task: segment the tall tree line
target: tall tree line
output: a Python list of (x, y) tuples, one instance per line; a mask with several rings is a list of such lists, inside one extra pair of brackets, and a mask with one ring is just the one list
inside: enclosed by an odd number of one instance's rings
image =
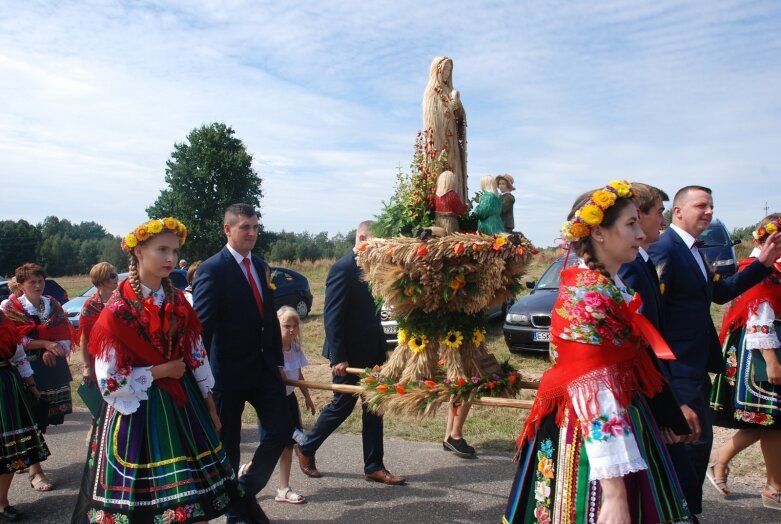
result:
[(68, 220), (49, 215), (38, 225), (33, 225), (24, 220), (13, 221), (9, 220), (0, 221), (0, 275), (11, 276), (16, 267), (26, 262), (40, 263), (51, 276), (87, 273), (92, 265), (100, 261), (108, 261), (123, 270), (127, 265), (127, 259), (120, 249), (119, 238), (110, 234), (98, 223), (90, 221), (73, 224)]

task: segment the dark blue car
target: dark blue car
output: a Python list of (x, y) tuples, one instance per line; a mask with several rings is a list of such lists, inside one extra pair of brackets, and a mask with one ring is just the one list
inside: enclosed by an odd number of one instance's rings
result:
[[(560, 257), (548, 267), (537, 282), (526, 282), (527, 287), (533, 290), (528, 294), (518, 299), (508, 310), (503, 327), (503, 332), (506, 344), (511, 352), (533, 351), (547, 353), (549, 348), (551, 315), (554, 304), (558, 294), (560, 279), (560, 274), (564, 266), (565, 257)], [(570, 253), (566, 263), (567, 267), (577, 264), (578, 258), (574, 253)]]
[(278, 308), (284, 305), (292, 307), (296, 310), (301, 319), (306, 318), (311, 310), (313, 298), (310, 288), (308, 280), (305, 276), (291, 269), (271, 266), (271, 280), (276, 288), (274, 294), (275, 306)]
[(740, 243), (740, 240), (733, 240), (730, 235), (725, 225), (719, 219), (713, 219), (708, 228), (698, 237), (698, 241), (704, 242), (703, 246), (699, 248), (701, 253), (713, 272), (723, 277), (727, 277), (733, 274), (737, 271), (737, 260), (734, 250), (734, 246)]

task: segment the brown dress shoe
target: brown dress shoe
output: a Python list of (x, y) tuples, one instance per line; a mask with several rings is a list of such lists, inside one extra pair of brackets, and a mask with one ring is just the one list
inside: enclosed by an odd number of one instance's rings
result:
[(314, 455), (310, 456), (304, 454), (300, 449), (299, 445), (295, 444), (294, 450), (299, 462), (300, 470), (306, 475), (313, 478), (321, 478), (322, 474), (317, 470)]
[(384, 468), (365, 475), (365, 479), (368, 481), (378, 482), (383, 483), (389, 485), (401, 485), (405, 484), (406, 480), (404, 477), (392, 475), (388, 470)]

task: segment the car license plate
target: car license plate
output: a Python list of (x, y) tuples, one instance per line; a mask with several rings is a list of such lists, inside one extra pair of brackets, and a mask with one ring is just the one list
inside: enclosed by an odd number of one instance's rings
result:
[(542, 331), (538, 332), (534, 332), (533, 335), (533, 341), (548, 342), (550, 341), (550, 332), (548, 331)]
[(383, 326), (384, 333), (387, 334), (396, 334), (398, 331), (398, 326), (396, 325), (385, 325), (387, 326)]

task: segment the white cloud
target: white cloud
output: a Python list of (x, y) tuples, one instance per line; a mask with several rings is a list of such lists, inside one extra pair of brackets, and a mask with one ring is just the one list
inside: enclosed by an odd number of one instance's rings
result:
[(778, 177), (780, 168), (781, 108), (777, 94), (781, 71), (781, 5), (770, 1), (685, 2), (610, 1), (594, 5), (553, 2), (283, 2), (179, 2), (22, 3), (0, 12), (0, 174), (5, 193), (24, 197), (5, 200), (4, 218), (38, 221), (51, 214), (74, 221), (95, 219), (116, 234), (135, 226), (162, 187), (165, 164), (173, 148), (192, 128), (217, 120), (231, 125), (247, 146), (264, 181), (263, 220), (269, 229), (345, 232), (378, 209), (392, 193), (397, 164), (407, 169), (420, 119), (420, 101), (432, 57), (447, 54), (455, 59), (454, 79), (468, 113), (470, 186), (473, 193), (481, 175), (508, 171), (516, 177), (516, 222), (537, 244), (550, 245), (575, 196), (614, 177), (648, 181), (672, 193), (685, 183), (704, 183), (714, 188), (718, 215), (732, 228), (757, 221), (765, 201), (778, 210), (778, 192), (758, 192), (751, 179)]

